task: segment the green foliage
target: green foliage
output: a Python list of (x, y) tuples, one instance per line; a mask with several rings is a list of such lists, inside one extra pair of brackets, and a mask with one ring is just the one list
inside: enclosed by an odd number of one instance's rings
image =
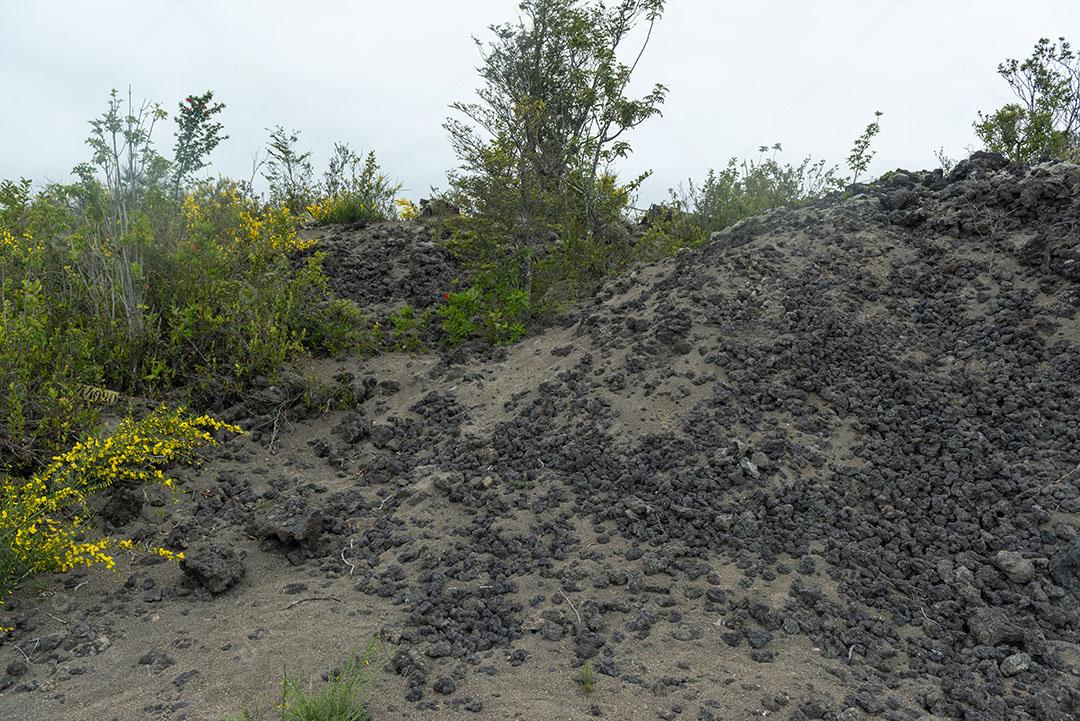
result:
[[(480, 221), (467, 231), (469, 243), (485, 238), (492, 248), (480, 255), (494, 256), (499, 247), (503, 273), (515, 276), (531, 299), (534, 292), (533, 261), (558, 248), (553, 241), (578, 236), (589, 238), (618, 217), (619, 209), (606, 205), (611, 164), (631, 153), (624, 134), (658, 113), (667, 90), (659, 84), (641, 99), (628, 97), (627, 88), (637, 63), (623, 63), (617, 55), (640, 22), (647, 24), (647, 35), (634, 57), (639, 58), (663, 9), (663, 0), (622, 0), (613, 7), (576, 0), (526, 0), (520, 4), (520, 20), (493, 28), (494, 42), (480, 45), (482, 60), (479, 102), (454, 104), (465, 120), (451, 119), (445, 124), (461, 166), (451, 180), (457, 204)], [(642, 178), (619, 190), (625, 198)]]
[[(340, 353), (371, 344), (365, 321), (353, 303), (334, 298), (327, 287), (320, 254), (298, 235), (296, 217), (285, 208), (266, 207), (243, 185), (229, 181), (200, 181), (176, 199), (169, 174), (150, 170), (158, 165), (148, 126), (138, 120), (160, 116), (153, 110), (123, 114), (114, 92), (105, 114), (91, 124), (94, 161), (79, 167), (77, 183), (50, 186), (33, 196), (26, 181), (0, 183), (0, 388), (0, 467), (17, 473), (30, 470), (70, 443), (94, 421), (94, 411), (79, 396), (80, 385), (103, 387), (126, 393), (152, 396), (178, 386), (220, 401), (240, 392), (250, 377), (274, 375), (290, 355), (303, 352)], [(116, 134), (118, 153), (107, 152)]]
[(582, 690), (585, 694), (590, 694), (594, 690), (595, 680), (593, 671), (590, 663), (587, 660), (582, 667), (579, 680)]
[[(697, 224), (706, 235), (773, 208), (805, 202), (839, 189), (847, 182), (838, 176), (836, 166), (826, 166), (825, 161), (806, 158), (795, 164), (778, 161), (776, 153), (782, 151), (781, 145), (777, 143), (771, 146), (760, 146), (758, 159), (738, 161), (733, 157), (722, 171), (710, 171), (701, 187), (690, 184), (688, 198), (682, 201), (676, 200), (676, 208), (686, 207), (691, 211), (693, 222)], [(694, 235), (692, 228), (682, 228), (675, 236), (687, 238), (686, 246), (692, 247), (694, 240), (701, 237)]]
[(526, 330), (524, 322), (529, 309), (529, 296), (524, 290), (507, 285), (489, 276), (477, 278), (471, 287), (463, 291), (447, 293), (445, 303), (438, 307), (443, 329), (447, 334), (451, 343), (458, 343), (469, 337), (478, 336), (493, 344), (512, 343), (524, 337)]
[(1035, 162), (1045, 156), (1067, 160), (1080, 159), (1080, 59), (1065, 39), (1060, 37), (1056, 43), (1042, 37), (1034, 47), (1030, 56), (1024, 60), (1008, 59), (998, 66), (997, 71), (1005, 80), (1018, 100), (988, 114), (979, 113), (979, 119), (974, 123), (975, 131), (987, 150), (998, 152), (1017, 162)]
[[(65, 572), (77, 566), (114, 565), (109, 539), (82, 540), (82, 527), (89, 500), (99, 491), (119, 483), (132, 487), (155, 483), (170, 487), (173, 483), (162, 470), (172, 462), (191, 463), (196, 459), (195, 450), (202, 446), (216, 444), (214, 433), (219, 431), (242, 432), (238, 427), (222, 423), (208, 416), (191, 417), (184, 410), (161, 407), (142, 419), (124, 418), (109, 437), (93, 435), (52, 460), (47, 466), (27, 479), (0, 475), (0, 601), (16, 585), (34, 574), (50, 572)], [(182, 558), (183, 554), (157, 548), (157, 553), (166, 558)]]
[(281, 682), (281, 693), (275, 708), (264, 713), (257, 711), (246, 711), (237, 716), (231, 717), (229, 721), (257, 721), (261, 719), (287, 721), (367, 721), (370, 717), (363, 703), (363, 697), (377, 672), (379, 662), (374, 642), (364, 654), (353, 657), (328, 674), (326, 682), (319, 687), (307, 687), (300, 679), (285, 673)]
[(418, 313), (411, 305), (406, 304), (389, 316), (390, 334), (389, 341), (392, 349), (408, 352), (422, 352), (424, 348), (424, 333), (430, 321), (433, 310), (429, 307)]
[[(328, 289), (321, 268), (322, 254), (308, 259), (306, 269), (308, 273), (309, 290), (313, 291), (315, 303), (300, 314), (299, 323), (302, 330), (304, 348), (317, 353), (338, 357), (356, 352), (375, 352), (377, 348), (372, 335), (366, 328), (367, 319), (363, 312), (353, 301), (334, 297)], [(312, 294), (308, 293), (309, 301)]]
[(863, 133), (855, 140), (852, 150), (847, 159), (848, 166), (851, 172), (850, 185), (854, 186), (857, 182), (860, 175), (868, 169), (869, 164), (876, 152), (871, 149), (872, 140), (880, 131), (880, 117), (884, 114), (880, 111), (875, 111), (873, 121), (867, 125)]
[(300, 131), (287, 131), (281, 126), (276, 126), (271, 132), (266, 148), (267, 156), (264, 164), (263, 175), (269, 185), (269, 194), (271, 203), (287, 208), (294, 214), (300, 215), (313, 200), (316, 194), (313, 181), (313, 172), (310, 160), (311, 151), (298, 151)]
[[(674, 255), (682, 250), (696, 248), (703, 244), (709, 238), (709, 230), (705, 225), (705, 220), (692, 212), (692, 196), (681, 196), (671, 189), (668, 202), (661, 205), (653, 206), (641, 221), (644, 231), (636, 242), (631, 252), (631, 257), (637, 262), (651, 262)], [(711, 171), (706, 183), (714, 174)]]
[(345, 144), (337, 143), (321, 187), (322, 199), (306, 208), (319, 224), (386, 221), (397, 216), (395, 197), (401, 189), (400, 185), (389, 180), (379, 167), (374, 152), (370, 152), (362, 159)]
[(221, 103), (214, 103), (212, 90), (199, 95), (190, 95), (178, 106), (176, 139), (172, 172), (173, 176), (174, 193), (178, 193), (192, 175), (207, 166), (207, 158), (220, 142), (229, 137), (222, 134), (223, 124), (212, 119), (226, 107)]
[(76, 166), (74, 173), (80, 178), (83, 190), (90, 191), (95, 184), (98, 188), (82, 197), (85, 221), (101, 224), (107, 234), (117, 237), (127, 234), (140, 209), (161, 199), (169, 163), (156, 152), (151, 139), (156, 123), (168, 116), (159, 104), (146, 101), (136, 104), (129, 87), (126, 103), (115, 89), (111, 91), (104, 114), (90, 121), (91, 132), (86, 141), (92, 152), (92, 161)]

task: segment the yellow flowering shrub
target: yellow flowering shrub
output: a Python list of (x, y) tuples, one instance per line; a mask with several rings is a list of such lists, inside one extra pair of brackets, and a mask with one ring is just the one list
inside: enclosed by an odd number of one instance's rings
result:
[[(85, 538), (87, 505), (92, 495), (116, 483), (173, 485), (163, 471), (170, 463), (193, 463), (198, 448), (216, 443), (214, 432), (241, 433), (241, 429), (205, 415), (195, 417), (183, 410), (163, 407), (142, 419), (125, 418), (108, 437), (91, 436), (53, 459), (47, 466), (27, 479), (8, 477), (0, 478), (0, 599), (16, 584), (34, 574), (46, 572), (65, 572), (77, 566), (103, 565), (110, 569), (116, 563), (108, 551), (110, 540), (105, 538)], [(183, 557), (165, 549), (149, 549), (170, 560)], [(120, 548), (131, 548), (131, 542), (120, 541)]]
[(87, 385), (127, 394), (154, 397), (175, 387), (188, 390), (193, 401), (238, 397), (253, 376), (274, 377), (290, 357), (303, 353), (338, 354), (367, 348), (368, 323), (353, 302), (333, 297), (314, 240), (300, 234), (301, 219), (287, 208), (268, 206), (245, 184), (227, 180), (210, 180), (191, 183), (178, 199), (170, 193), (148, 193), (139, 206), (127, 209), (123, 233), (105, 221), (109, 191), (91, 177), (70, 186), (51, 186), (32, 194), (29, 183), (0, 183), (0, 472), (27, 477), (94, 425), (95, 407), (78, 396), (77, 388)]
[(239, 258), (264, 261), (313, 248), (317, 241), (299, 238), (298, 220), (287, 207), (263, 206), (232, 181), (207, 181), (199, 184), (185, 195), (181, 210), (184, 234), (192, 251), (197, 252), (201, 249)]
[(406, 198), (397, 198), (394, 202), (398, 210), (398, 215), (401, 220), (415, 220), (419, 215), (419, 208), (414, 202)]
[(342, 194), (328, 197), (307, 206), (306, 209), (315, 221), (320, 224), (382, 221), (388, 219), (383, 211), (367, 202), (361, 197), (350, 194)]

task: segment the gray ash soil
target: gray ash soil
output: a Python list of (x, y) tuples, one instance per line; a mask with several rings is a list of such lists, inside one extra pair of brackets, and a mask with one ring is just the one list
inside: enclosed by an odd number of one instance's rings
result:
[[(1080, 167), (1060, 164), (1021, 168), (979, 153), (949, 174), (896, 172), (852, 199), (766, 213), (716, 235), (706, 246), (613, 280), (565, 321), (511, 348), (319, 362), (303, 370), (355, 407), (337, 412), (298, 404), (300, 378), (288, 377), (222, 413), (254, 431), (213, 451), (201, 469), (180, 472), (181, 492), (148, 491), (148, 503), (117, 532), (188, 552), (183, 567), (134, 556), (116, 573), (76, 573), (20, 592), (6, 613), (18, 626), (0, 652), (0, 717), (15, 719), (218, 719), (252, 701), (272, 704), (282, 667), (314, 674), (377, 638), (381, 665), (368, 702), (373, 719), (839, 719), (1069, 720), (1080, 716)], [(439, 293), (452, 274), (433, 245), (412, 246), (421, 226), (402, 224), (332, 232), (329, 267), (339, 288), (390, 307)], [(586, 661), (597, 680), (589, 695), (577, 684)], [(374, 275), (359, 275), (378, 258), (390, 264)], [(384, 251), (398, 242), (398, 265)]]

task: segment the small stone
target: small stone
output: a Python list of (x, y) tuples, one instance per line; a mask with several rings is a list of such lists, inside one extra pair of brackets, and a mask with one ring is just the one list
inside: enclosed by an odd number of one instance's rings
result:
[(690, 626), (684, 623), (679, 625), (671, 634), (674, 639), (680, 641), (690, 641), (698, 638), (700, 634)]
[(561, 639), (564, 634), (564, 630), (562, 625), (546, 619), (541, 625), (540, 632), (543, 638), (549, 641), (557, 641)]
[(219, 594), (229, 589), (245, 575), (246, 571), (239, 554), (229, 548), (216, 544), (189, 548), (180, 564), (182, 572), (197, 585), (212, 594)]
[(431, 645), (425, 652), (426, 655), (431, 658), (441, 658), (450, 656), (452, 653), (452, 646), (449, 640), (440, 640)]
[(758, 649), (762, 648), (772, 640), (772, 634), (766, 631), (757, 630), (753, 630), (746, 634), (747, 640), (751, 648)]
[(1028, 584), (1035, 576), (1035, 567), (1032, 561), (1024, 558), (1018, 553), (1014, 551), (1002, 550), (997, 553), (993, 561), (994, 565), (1012, 582), (1018, 584)]
[(457, 686), (449, 676), (440, 676), (435, 682), (433, 686), (435, 691), (443, 695), (449, 695), (455, 692)]
[(967, 624), (970, 632), (979, 643), (990, 646), (1020, 643), (1023, 639), (1023, 631), (1011, 621), (1003, 610), (998, 608), (982, 608), (976, 610), (969, 618)]
[(1078, 535), (1056, 552), (1049, 560), (1049, 571), (1057, 584), (1065, 589), (1080, 591), (1080, 535)]
[(1025, 653), (1017, 653), (1009, 656), (1002, 661), (1000, 665), (1001, 673), (1008, 678), (1030, 669), (1031, 659), (1029, 655)]

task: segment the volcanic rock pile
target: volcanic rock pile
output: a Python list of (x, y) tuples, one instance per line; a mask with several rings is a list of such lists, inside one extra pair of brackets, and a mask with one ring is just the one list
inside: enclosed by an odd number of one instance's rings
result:
[[(193, 551), (168, 603), (216, 605), (248, 598), (254, 574), (220, 567), (223, 562), (262, 567), (289, 596), (319, 588), (312, 602), (333, 598), (352, 625), (375, 618), (390, 672), (371, 707), (374, 718), (443, 718), (451, 712), (503, 718), (583, 717), (689, 719), (931, 719), (1067, 721), (1080, 714), (1080, 167), (1061, 163), (1024, 168), (978, 153), (948, 173), (895, 171), (849, 198), (766, 213), (715, 235), (707, 245), (614, 279), (562, 325), (484, 358), (462, 352), (352, 360), (325, 370), (355, 407), (296, 420), (279, 435), (265, 430), (275, 401), (232, 409), (230, 420), (265, 429), (217, 457), (189, 484), (203, 493), (177, 525)], [(448, 280), (436, 246), (407, 244), (423, 263), (377, 274), (405, 289), (378, 291), (419, 303)], [(344, 288), (369, 251), (358, 245), (339, 252), (355, 261), (327, 266)], [(591, 697), (567, 681), (587, 663), (600, 679)], [(403, 224), (382, 229), (389, 239), (420, 231)], [(245, 549), (246, 557), (213, 545), (224, 538)], [(1, 686), (18, 688), (28, 683), (17, 673)]]

